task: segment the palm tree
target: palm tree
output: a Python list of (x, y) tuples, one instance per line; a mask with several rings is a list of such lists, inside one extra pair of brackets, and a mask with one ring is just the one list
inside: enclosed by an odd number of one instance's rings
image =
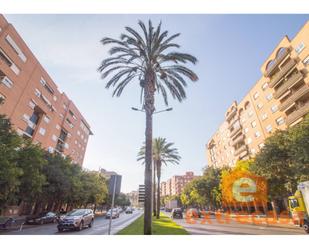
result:
[[(159, 220), (160, 216), (160, 187), (161, 173), (161, 169), (162, 165), (168, 166), (166, 165), (171, 164), (179, 164), (181, 157), (180, 157), (177, 149), (173, 147), (174, 143), (168, 143), (165, 138), (158, 137), (153, 140), (153, 162), (155, 166), (157, 174), (157, 189), (156, 216)], [(139, 151), (137, 160), (139, 161), (141, 160), (145, 161), (145, 145), (143, 145)]]
[(152, 116), (155, 111), (155, 93), (161, 94), (166, 105), (168, 105), (168, 91), (172, 97), (180, 102), (186, 98), (186, 94), (184, 89), (187, 85), (186, 79), (193, 81), (197, 81), (199, 77), (191, 70), (182, 64), (189, 62), (195, 64), (198, 60), (190, 54), (177, 52), (170, 50), (181, 47), (173, 41), (181, 34), (179, 33), (169, 36), (167, 31), (161, 31), (161, 23), (155, 28), (149, 19), (148, 27), (141, 21), (138, 22), (141, 32), (139, 32), (130, 27), (125, 27), (126, 33), (121, 34), (120, 39), (104, 38), (101, 41), (103, 45), (114, 45), (109, 51), (110, 57), (103, 60), (98, 69), (103, 79), (107, 79), (106, 88), (114, 87), (113, 96), (120, 96), (127, 85), (132, 82), (139, 83), (140, 89), (140, 99), (142, 107), (146, 114), (145, 147), (146, 162), (145, 165), (145, 198), (144, 221), (144, 234), (151, 234), (151, 207), (152, 193), (151, 189), (152, 185)]

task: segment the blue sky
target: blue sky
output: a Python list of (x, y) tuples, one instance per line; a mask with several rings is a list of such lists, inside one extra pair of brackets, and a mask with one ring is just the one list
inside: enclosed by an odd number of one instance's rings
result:
[[(132, 106), (140, 107), (138, 84), (134, 83), (128, 87), (121, 98), (111, 98), (111, 91), (105, 89), (105, 84), (96, 70), (100, 63), (107, 55), (107, 47), (103, 47), (99, 42), (102, 37), (118, 38), (125, 26), (137, 27), (137, 19), (147, 21), (150, 17), (155, 24), (162, 20), (163, 28), (169, 30), (171, 34), (179, 32), (182, 34), (177, 41), (181, 46), (181, 51), (195, 55), (199, 61), (193, 68), (200, 78), (198, 82), (189, 85), (187, 89), (188, 99), (180, 104), (170, 98), (170, 106), (174, 108), (172, 112), (158, 114), (154, 116), (154, 136), (162, 136), (175, 143), (182, 157), (180, 165), (163, 168), (162, 179), (164, 180), (176, 174), (182, 174), (189, 170), (201, 175), (203, 167), (207, 164), (205, 146), (209, 139), (223, 120), (226, 109), (235, 100), (240, 100), (261, 75), (260, 66), (285, 34), (292, 38), (308, 19), (309, 15), (146, 15), (5, 15), (10, 23), (12, 23), (61, 90), (65, 92), (75, 103), (90, 124), (94, 134), (89, 140), (84, 163), (85, 168), (96, 170), (100, 167), (123, 174), (122, 191), (127, 192), (137, 189), (138, 185), (143, 183), (144, 168), (136, 161), (136, 154), (144, 139), (145, 118), (143, 113), (130, 111)], [(165, 108), (160, 97), (156, 101), (157, 110)]]

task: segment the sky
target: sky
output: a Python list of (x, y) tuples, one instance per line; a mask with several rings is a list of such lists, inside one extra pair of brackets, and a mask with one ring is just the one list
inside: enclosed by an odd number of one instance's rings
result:
[[(139, 184), (143, 184), (144, 172), (143, 166), (135, 160), (137, 153), (144, 140), (145, 128), (145, 113), (132, 111), (130, 107), (140, 107), (139, 96), (140, 90), (137, 82), (132, 82), (119, 98), (112, 97), (112, 91), (105, 89), (105, 81), (101, 79), (97, 69), (103, 59), (108, 57), (108, 47), (103, 47), (100, 41), (103, 37), (119, 38), (126, 25), (138, 29), (137, 21), (151, 19), (155, 25), (162, 21), (162, 28), (172, 34), (180, 32), (181, 36), (175, 41), (182, 46), (179, 51), (189, 53), (197, 57), (198, 64), (191, 67), (199, 76), (198, 82), (188, 84), (186, 101), (179, 103), (170, 98), (169, 104), (174, 110), (154, 115), (153, 135), (164, 137), (170, 142), (174, 142), (182, 158), (179, 165), (163, 167), (162, 180), (191, 171), (198, 175), (202, 174), (202, 169), (207, 165), (206, 144), (224, 119), (224, 112), (234, 100), (240, 100), (261, 76), (260, 68), (264, 61), (283, 37), (287, 35), (292, 39), (308, 19), (309, 15), (216, 15), (212, 14), (198, 15), (114, 15), (110, 14), (100, 15), (77, 15), (73, 14), (63, 15), (11, 15), (4, 15), (13, 25), (60, 89), (72, 99), (90, 125), (94, 135), (89, 139), (83, 167), (92, 170), (103, 168), (114, 171), (122, 175), (122, 192), (126, 193), (137, 189)], [(160, 96), (156, 96), (156, 110), (166, 109)]]

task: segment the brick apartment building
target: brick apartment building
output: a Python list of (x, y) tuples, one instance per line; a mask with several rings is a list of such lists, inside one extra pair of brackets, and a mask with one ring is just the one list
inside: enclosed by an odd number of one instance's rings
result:
[(32, 139), (34, 143), (38, 143), (50, 152), (56, 152), (66, 156), (70, 156), (75, 163), (82, 166), (89, 136), (92, 135), (89, 125), (73, 102), (68, 98), (66, 94), (59, 91), (56, 85), (11, 24), (7, 22), (3, 15), (0, 15), (0, 97), (4, 100), (4, 104), (0, 106), (0, 113), (5, 114), (10, 118), (13, 125), (16, 130), (20, 135), (28, 137)]
[(264, 140), (269, 136), (277, 129), (285, 129), (300, 122), (309, 111), (309, 79), (308, 75), (309, 63), (309, 20), (291, 41), (286, 35), (265, 61), (261, 67), (262, 76), (240, 102), (234, 101), (225, 114), (225, 119), (208, 143), (206, 148), (208, 161), (208, 165), (216, 167), (229, 166), (234, 166), (237, 160), (253, 157), (264, 145)]
[(182, 176), (176, 175), (169, 179), (165, 182), (161, 182), (160, 187), (161, 192), (161, 196), (167, 196), (180, 195), (184, 188), (186, 184), (193, 180), (193, 179), (197, 177), (198, 176), (195, 176), (193, 172), (186, 172), (185, 175), (180, 175)]

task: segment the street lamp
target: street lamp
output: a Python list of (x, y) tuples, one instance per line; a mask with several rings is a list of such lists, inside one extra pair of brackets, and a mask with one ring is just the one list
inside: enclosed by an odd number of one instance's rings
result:
[[(171, 108), (169, 108), (155, 112), (152, 114), (157, 114), (158, 113), (171, 111), (174, 109), (170, 107)], [(132, 110), (135, 111), (146, 112), (142, 109), (139, 109), (135, 107), (131, 107)]]

